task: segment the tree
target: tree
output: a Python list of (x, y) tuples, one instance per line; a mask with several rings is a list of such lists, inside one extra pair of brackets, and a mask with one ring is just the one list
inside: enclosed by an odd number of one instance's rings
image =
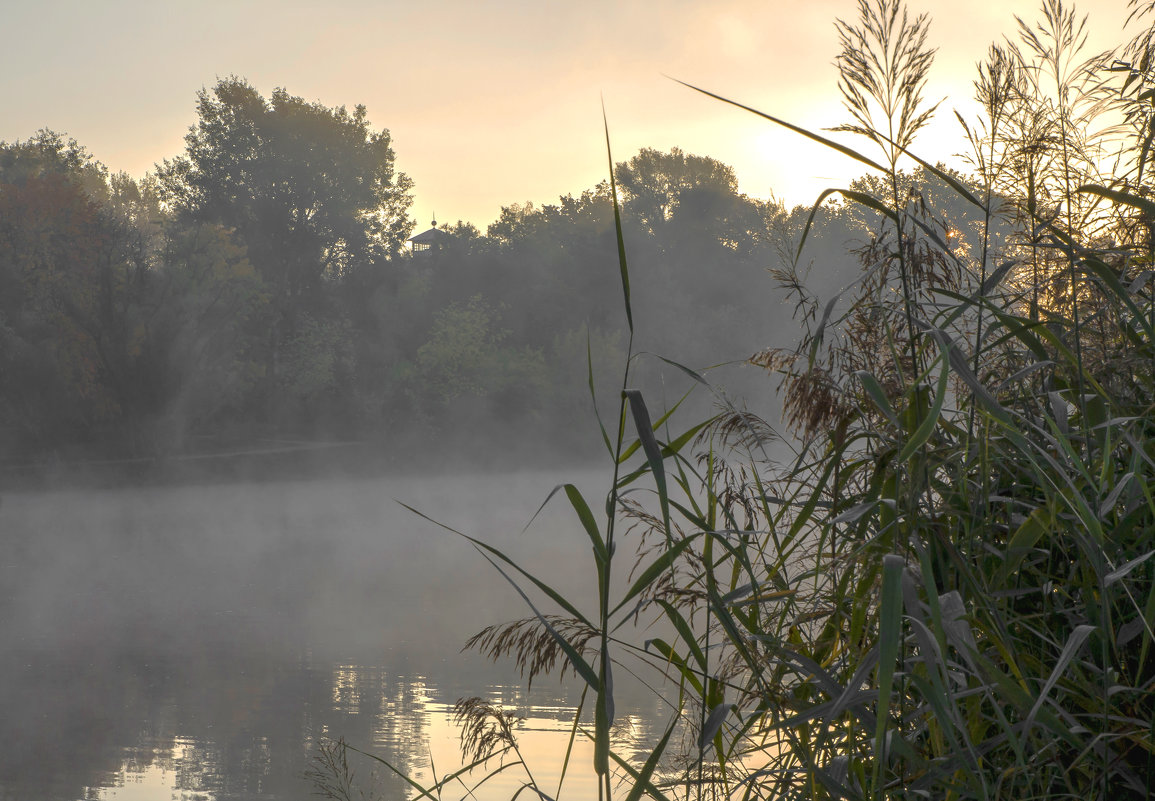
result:
[(47, 129), (42, 129), (26, 141), (9, 144), (0, 142), (0, 180), (9, 185), (24, 185), (29, 181), (49, 175), (66, 176), (96, 202), (107, 200), (109, 195), (108, 172), (104, 165), (97, 161), (74, 139), (65, 140), (62, 135)]
[(0, 416), (17, 451), (27, 445), (62, 444), (123, 418), (125, 409), (118, 382), (123, 353), (134, 333), (128, 323), (128, 299), (141, 283), (128, 233), (107, 210), (106, 171), (74, 142), (66, 142), (53, 132), (43, 131), (29, 141), (0, 145), (0, 371), (6, 377), (0, 397)]
[(280, 347), (298, 338), (298, 322), (327, 316), (325, 284), (374, 267), (398, 253), (414, 224), (406, 213), (412, 201), (410, 178), (396, 171), (389, 131), (371, 129), (364, 106), (329, 108), (276, 89), (268, 101), (242, 78), (231, 77), (198, 94), (197, 111), (199, 119), (186, 136), (186, 155), (165, 162), (157, 172), (162, 197), (183, 219), (232, 227), (247, 250), (249, 260), (268, 285), (274, 318), (267, 360), (269, 387), (274, 386)]
[(224, 407), (241, 405), (253, 382), (253, 353), (267, 331), (265, 288), (229, 231), (219, 225), (173, 220), (160, 206), (155, 184), (149, 179), (138, 182), (123, 174), (111, 175), (79, 145), (45, 130), (29, 141), (0, 145), (0, 376), (0, 442), (9, 454), (27, 456), (80, 447), (98, 454), (150, 455), (179, 445), (189, 426), (211, 422)]
[(267, 324), (267, 295), (264, 285), (245, 256), (244, 249), (219, 225), (172, 222), (164, 226), (161, 250), (153, 276), (150, 310), (142, 325), (145, 335), (144, 357), (148, 359), (155, 400), (149, 413), (155, 420), (156, 445), (165, 450), (180, 449), (189, 430), (213, 429), (226, 413), (242, 411), (255, 385), (258, 349), (263, 343), (263, 329)]
[(212, 91), (199, 91), (197, 109), (200, 119), (186, 137), (187, 155), (165, 162), (158, 175), (162, 192), (177, 211), (201, 220), (235, 227), (248, 247), (250, 258), (267, 279), (276, 278), (291, 295), (305, 291), (323, 276), (335, 277), (397, 253), (414, 225), (406, 213), (411, 203), (412, 180), (395, 169), (389, 131), (372, 131), (364, 105), (350, 113), (343, 106), (331, 109), (275, 89), (268, 102), (242, 78), (222, 79)]
[(712, 158), (686, 154), (676, 146), (668, 153), (645, 147), (628, 162), (619, 163), (615, 170), (616, 181), (626, 197), (626, 210), (649, 233), (660, 234), (675, 217), (679, 217), (679, 224), (694, 223), (700, 228), (719, 228), (716, 235), (725, 241), (736, 242), (749, 232), (757, 217), (756, 207), (738, 193), (737, 179), (732, 168)]
[(453, 302), (436, 314), (429, 340), (418, 348), (416, 355), (417, 376), (426, 401), (443, 410), (454, 410), (459, 418), (466, 407), (482, 402), (491, 418), (509, 420), (532, 411), (541, 401), (545, 391), (546, 369), (541, 351), (533, 347), (506, 344), (510, 332), (501, 328), (501, 310), (493, 307), (479, 294), (464, 303)]

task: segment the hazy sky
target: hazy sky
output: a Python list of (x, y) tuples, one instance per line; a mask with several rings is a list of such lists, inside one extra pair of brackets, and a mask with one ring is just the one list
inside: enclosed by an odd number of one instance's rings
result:
[[(416, 181), (414, 212), (421, 231), (435, 211), (440, 222), (468, 219), (484, 230), (505, 205), (528, 200), (540, 204), (593, 186), (607, 175), (600, 98), (604, 97), (616, 160), (625, 160), (644, 145), (712, 156), (735, 167), (744, 192), (761, 198), (774, 194), (791, 203), (809, 203), (824, 186), (843, 184), (858, 172), (846, 161), (750, 115), (692, 92), (663, 76), (674, 76), (817, 130), (844, 122), (836, 88), (834, 19), (854, 17), (854, 0), (586, 0), (582, 2), (449, 0), (332, 0), (325, 4), (295, 0), (109, 0), (96, 4), (74, 0), (0, 0), (0, 140), (17, 141), (45, 127), (73, 136), (111, 169), (141, 176), (157, 162), (182, 152), (182, 138), (194, 120), (195, 92), (230, 74), (246, 77), (266, 97), (276, 87), (329, 106), (366, 104), (373, 126), (391, 130), (399, 167)], [(945, 160), (962, 148), (952, 110), (967, 108), (975, 67), (991, 42), (1015, 31), (1014, 14), (1037, 19), (1038, 0), (911, 0), (911, 11), (932, 16), (930, 43), (940, 49), (926, 97), (946, 100), (919, 151)], [(1097, 0), (1077, 5), (1091, 16), (1092, 44), (1103, 49), (1119, 40), (1127, 0)]]

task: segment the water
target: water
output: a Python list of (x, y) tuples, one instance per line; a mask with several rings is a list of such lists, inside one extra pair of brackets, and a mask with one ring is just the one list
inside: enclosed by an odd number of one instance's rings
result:
[[(514, 590), (462, 539), (402, 509), (395, 498), (507, 552), (590, 610), (595, 578), (587, 541), (559, 495), (527, 533), (521, 530), (555, 484), (575, 478), (596, 509), (606, 478), (599, 474), (546, 475), (527, 473), (339, 481), (299, 481), (185, 487), (6, 494), (0, 501), (0, 526), (5, 544), (0, 569), (0, 799), (143, 801), (312, 798), (314, 789), (306, 777), (322, 740), (339, 737), (386, 760), (424, 785), (461, 764), (451, 707), (459, 697), (480, 696), (520, 712), (519, 742), (538, 782), (555, 790), (580, 690), (580, 679), (540, 678), (529, 693), (509, 663), (492, 664), (476, 654), (458, 652), (465, 640), (484, 626), (528, 614)], [(627, 690), (617, 703), (625, 750), (652, 737), (651, 722), (664, 719), (659, 699)], [(402, 799), (413, 792), (383, 765), (351, 756), (359, 786), (383, 799)], [(592, 748), (579, 737), (564, 794), (578, 799), (595, 793), (591, 770)], [(525, 775), (510, 769), (477, 791), (480, 800), (511, 797)], [(445, 797), (467, 795), (459, 783)]]

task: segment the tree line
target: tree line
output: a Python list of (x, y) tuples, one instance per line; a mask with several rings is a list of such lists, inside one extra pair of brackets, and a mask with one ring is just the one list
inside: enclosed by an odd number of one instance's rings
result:
[[(486, 552), (509, 565), (529, 608), (523, 619), (490, 625), (467, 644), (495, 661), (515, 662), (529, 683), (552, 673), (580, 684), (588, 702), (575, 713), (572, 737), (589, 737), (600, 798), (705, 799), (1150, 799), (1155, 771), (1155, 458), (1155, 237), (1152, 171), (1155, 130), (1155, 5), (1131, 3), (1138, 34), (1109, 52), (1086, 53), (1087, 19), (1061, 0), (1044, 0), (1039, 17), (989, 49), (974, 81), (977, 116), (956, 115), (970, 144), (964, 175), (918, 159), (918, 135), (938, 106), (923, 100), (933, 59), (928, 15), (909, 13), (903, 0), (859, 0), (856, 17), (837, 20), (839, 89), (847, 116), (839, 139), (787, 125), (872, 169), (872, 176), (828, 191), (853, 205), (805, 213), (800, 232), (789, 224), (774, 279), (786, 289), (799, 335), (750, 359), (779, 382), (782, 409), (734, 404), (710, 416), (652, 423), (664, 401), (648, 386), (620, 397), (604, 502), (565, 484), (576, 532), (587, 537), (598, 601), (560, 592), (548, 570), (536, 574), (496, 548)], [(465, 740), (465, 755), (485, 773), (470, 786), (519, 774), (522, 788), (544, 795), (501, 705), (477, 696), (456, 708), (463, 729), (494, 734)], [(625, 672), (654, 690), (662, 736), (641, 752), (617, 747), (613, 675)], [(820, 238), (852, 233), (853, 277), (825, 257), (805, 262)], [(351, 796), (353, 783), (332, 769), (316, 786), (331, 798)], [(636, 277), (633, 257), (621, 260), (624, 296)], [(422, 785), (431, 797), (458, 779), (454, 775)], [(341, 740), (321, 757), (346, 754)], [(700, 308), (718, 313), (705, 294)]]
[[(438, 246), (411, 253), (413, 182), (399, 170), (388, 130), (374, 130), (363, 106), (329, 108), (277, 89), (267, 99), (245, 80), (232, 76), (200, 92), (184, 151), (141, 179), (110, 171), (75, 141), (48, 130), (0, 148), (0, 447), (10, 463), (55, 459), (158, 457), (268, 438), (323, 438), (374, 442), (383, 450), (456, 439), (477, 444), (494, 432), (531, 432), (538, 440), (566, 446), (590, 441), (573, 433), (575, 416), (590, 422), (587, 359), (603, 388), (625, 347), (611, 194), (607, 182), (538, 208), (529, 203), (508, 205), (484, 233), (467, 222), (441, 226)], [(635, 301), (650, 348), (697, 366), (745, 358), (760, 347), (773, 317), (765, 272), (800, 225), (801, 212), (741, 194), (733, 169), (709, 157), (645, 149), (615, 167), (636, 281), (646, 286)]]

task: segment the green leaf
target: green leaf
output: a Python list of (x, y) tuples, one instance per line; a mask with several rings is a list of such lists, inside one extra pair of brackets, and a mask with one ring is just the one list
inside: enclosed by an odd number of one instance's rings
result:
[(881, 201), (871, 195), (860, 191), (847, 189), (834, 190), (846, 197), (862, 205), (877, 211), (885, 216), (889, 218), (897, 224), (901, 224), (898, 214), (892, 209)]
[(935, 328), (916, 320), (917, 324), (932, 335), (939, 344), (941, 350), (947, 354), (950, 365), (954, 372), (969, 388), (977, 401), (987, 408), (988, 412), (999, 421), (1009, 425), (1011, 421), (1010, 414), (982, 384), (970, 368), (965, 359), (949, 335), (941, 329)]
[(609, 164), (610, 185), (620, 272), (627, 320), (629, 330), (632, 334), (634, 330), (630, 294), (630, 283), (618, 195), (616, 185), (615, 173), (608, 128), (608, 122), (603, 103), (603, 120), (605, 131), (606, 147)]
[(907, 461), (930, 437), (936, 426), (944, 404), (947, 392), (947, 382), (949, 374), (949, 362), (945, 351), (940, 353), (937, 361), (941, 363), (940, 373), (938, 378), (935, 397), (932, 405), (917, 429), (904, 446), (898, 457), (898, 462), (902, 463)]
[(670, 79), (688, 88), (728, 104), (747, 111), (839, 152), (882, 173), (886, 173), (887, 169), (878, 163), (854, 149), (823, 136), (722, 96), (674, 78)]
[(875, 376), (867, 371), (861, 370), (854, 373), (876, 406), (892, 424), (897, 425), (897, 419), (894, 411), (883, 389)]
[[(663, 456), (668, 456), (676, 452), (699, 431), (711, 423), (713, 418), (700, 423), (679, 437), (662, 447)], [(686, 393), (677, 402), (652, 424), (651, 429), (655, 432), (664, 425), (690, 394)], [(618, 464), (624, 464), (643, 445), (640, 438), (630, 443), (621, 453), (618, 459)], [(633, 475), (639, 477), (644, 470)]]
[(1155, 553), (1155, 551), (1150, 551), (1141, 556), (1131, 560), (1123, 565), (1107, 574), (1104, 579), (1104, 586), (1110, 586), (1122, 579), (1147, 560)]
[(674, 665), (682, 676), (700, 696), (703, 692), (703, 687), (699, 678), (682, 657), (670, 645), (660, 638), (645, 641), (645, 648), (648, 652), (651, 647), (666, 659), (668, 663)]
[(732, 708), (731, 704), (721, 702), (714, 706), (703, 726), (698, 738), (698, 746), (699, 752), (703, 752), (713, 740), (715, 736), (719, 731), (726, 717)]
[(642, 592), (661, 574), (667, 571), (692, 541), (692, 537), (685, 537), (661, 553), (639, 576), (624, 596), (608, 615), (613, 616), (619, 611), (631, 600)]
[(593, 368), (592, 363), (592, 347), (589, 327), (587, 325), (587, 383), (594, 412), (604, 444), (609, 454), (613, 456), (613, 446), (598, 409)]
[(564, 490), (582, 525), (593, 545), (596, 556), (603, 565), (609, 562), (609, 555), (606, 544), (601, 535), (596, 521), (588, 505), (578, 489), (572, 484), (564, 484)]
[(855, 190), (831, 188), (826, 188), (819, 195), (812, 205), (806, 222), (800, 235), (795, 257), (800, 259), (811, 228), (819, 210), (826, 199), (833, 194), (841, 194), (888, 217), (898, 225), (901, 224), (897, 215), (893, 210), (871, 195)]
[(598, 675), (567, 639), (560, 634), (537, 608), (517, 583), (495, 562), (487, 554), (482, 555), (505, 578), (522, 598), (544, 627), (561, 648), (578, 674), (592, 687), (602, 692), (602, 683)]
[(609, 736), (614, 717), (613, 693), (609, 659), (607, 654), (603, 652), (602, 657), (602, 673), (606, 680), (598, 682), (595, 709), (595, 739), (594, 766), (596, 774), (603, 777), (609, 770), (609, 761), (610, 745)]
[(887, 729), (890, 720), (889, 711), (895, 669), (901, 636), (902, 614), (902, 577), (905, 567), (902, 557), (895, 554), (889, 554), (883, 557), (883, 571), (879, 620), (879, 647), (880, 653), (877, 680), (879, 694), (874, 743), (874, 764), (872, 781), (876, 794), (880, 797), (882, 767), (885, 761), (885, 749)]
[(1052, 530), (1054, 523), (1054, 516), (1052, 510), (1047, 507), (1038, 507), (1032, 511), (1019, 526), (1011, 537), (1006, 549), (1006, 558), (1003, 565), (1001, 583), (1006, 584), (1017, 570), (1028, 552), (1034, 548), (1042, 536)]
[(704, 672), (707, 664), (705, 656), (698, 642), (698, 638), (691, 629), (688, 623), (677, 609), (667, 601), (658, 598), (658, 602), (675, 628), (697, 663), (700, 670)]
[(1093, 625), (1081, 624), (1075, 628), (1065, 644), (1058, 660), (1024, 722), (1023, 730), (1029, 730), (1034, 720), (1050, 691), (1057, 682), (1084, 642), (1095, 629)]
[(667, 797), (652, 783), (651, 778), (659, 762), (678, 723), (679, 718), (675, 717), (663, 736), (649, 756), (640, 771), (636, 769), (627, 762), (614, 754), (613, 759), (633, 778), (633, 785), (625, 801), (638, 801), (643, 793), (647, 793), (659, 801), (668, 801)]
[(1137, 323), (1146, 335), (1148, 341), (1155, 340), (1155, 333), (1146, 314), (1136, 306), (1129, 292), (1123, 286), (1115, 270), (1100, 258), (1088, 256), (1082, 262), (1110, 288), (1115, 298), (1126, 306), (1131, 313), (1133, 322)]
[(475, 538), (463, 533), (432, 518), (407, 504), (398, 501), (399, 505), (425, 520), (468, 541), (488, 559), (487, 554), (491, 554), (507, 564), (529, 580), (558, 605), (576, 619), (591, 628), (595, 628), (580, 611), (563, 596), (555, 590), (522, 568), (515, 562), (499, 550)]
[(1117, 503), (1121, 494), (1126, 488), (1128, 484), (1135, 476), (1135, 472), (1128, 472), (1115, 481), (1115, 485), (1103, 501), (1099, 511), (1099, 516), (1101, 520), (1105, 520)]
[(672, 540), (672, 533), (670, 523), (669, 502), (662, 450), (654, 436), (653, 429), (648, 411), (640, 391), (627, 389), (622, 392), (629, 402), (636, 429), (657, 487), (665, 531), (667, 538)]
[(844, 523), (854, 523), (867, 513), (872, 511), (879, 505), (880, 501), (876, 499), (857, 504), (828, 521), (830, 525), (836, 525)]
[(1098, 185), (1086, 184), (1077, 188), (1075, 192), (1090, 194), (1114, 201), (1119, 204), (1130, 206), (1141, 211), (1149, 217), (1155, 218), (1155, 201), (1123, 191), (1112, 189)]
[(682, 372), (694, 381), (712, 390), (714, 389), (710, 383), (698, 372), (678, 362), (662, 356), (658, 354), (657, 358)]

